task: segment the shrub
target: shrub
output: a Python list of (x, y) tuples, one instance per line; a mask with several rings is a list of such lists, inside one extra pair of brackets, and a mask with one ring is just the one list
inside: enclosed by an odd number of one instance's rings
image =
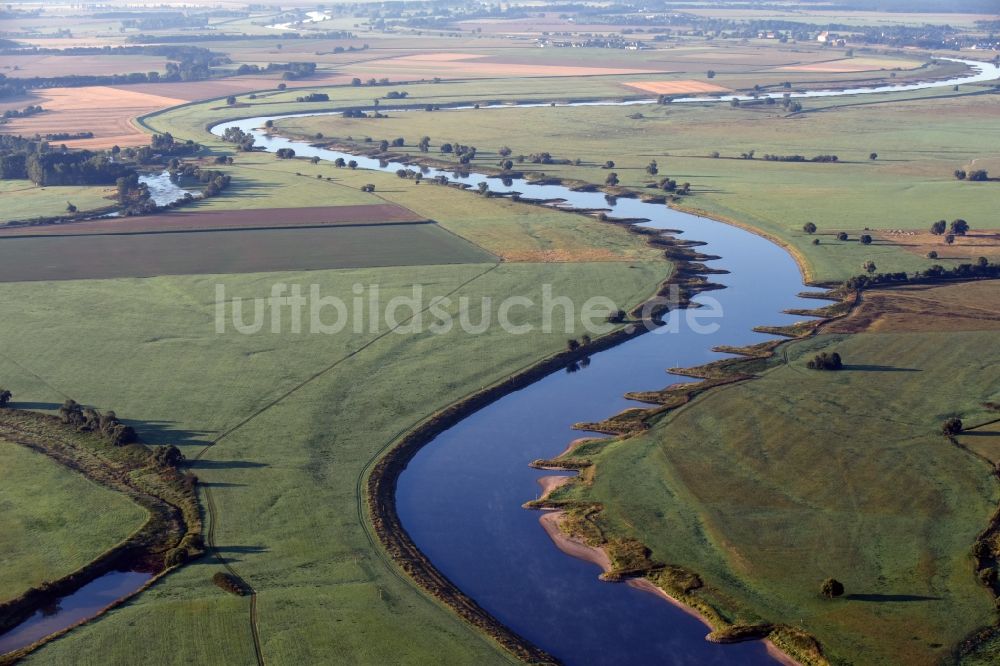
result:
[(803, 225), (803, 231), (808, 234), (812, 234), (816, 232), (817, 226), (812, 222), (808, 222)]
[(216, 572), (212, 578), (214, 584), (225, 591), (238, 596), (244, 596), (247, 592), (243, 583), (237, 577), (225, 572)]
[(12, 397), (12, 392), (6, 389), (0, 388), (0, 408), (4, 408), (9, 405)]
[(806, 364), (809, 369), (834, 371), (842, 369), (843, 365), (841, 356), (836, 351), (831, 354), (822, 351)]
[(169, 568), (169, 567), (180, 566), (184, 564), (188, 561), (188, 551), (184, 548), (179, 547), (169, 550), (164, 558), (164, 565)]
[(830, 599), (842, 596), (845, 591), (843, 584), (832, 578), (828, 578), (821, 583), (820, 591), (823, 596)]
[(574, 351), (580, 348), (580, 344), (579, 340), (574, 339), (568, 339), (567, 342), (567, 351)]
[(958, 417), (953, 417), (948, 419), (942, 424), (941, 431), (945, 436), (954, 436), (961, 433), (963, 430), (963, 422)]
[(937, 251), (932, 250), (927, 253), (927, 258), (932, 259), (937, 259), (938, 255)]

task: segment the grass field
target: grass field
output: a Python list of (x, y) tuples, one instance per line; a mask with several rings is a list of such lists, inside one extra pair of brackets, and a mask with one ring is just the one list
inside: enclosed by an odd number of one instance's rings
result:
[[(969, 425), (993, 418), (981, 403), (1000, 397), (995, 320), (992, 330), (956, 330), (942, 317), (936, 330), (926, 326), (915, 333), (880, 327), (878, 333), (828, 334), (787, 346), (788, 361), (756, 380), (712, 391), (659, 421), (649, 433), (594, 449), (596, 468), (592, 485), (571, 484), (555, 495), (603, 503), (601, 523), (607, 537), (634, 536), (652, 548), (652, 559), (698, 571), (708, 587), (696, 593), (734, 621), (787, 623), (817, 636), (832, 663), (940, 663), (971, 631), (996, 621), (992, 600), (973, 572), (971, 547), (986, 526), (1000, 498), (990, 467), (937, 434), (944, 419), (957, 414)], [(804, 363), (819, 350), (840, 352), (846, 365), (841, 372), (811, 372)], [(995, 282), (981, 284), (967, 301), (995, 314), (1000, 312), (1000, 291)], [(832, 602), (819, 596), (819, 583), (831, 575), (844, 583), (848, 595)], [(911, 296), (946, 304), (963, 284)], [(912, 312), (909, 321), (922, 321), (920, 313)]]
[[(635, 303), (648, 295), (667, 270), (665, 262), (590, 264), (519, 264), (353, 270), (204, 278), (190, 277), (6, 285), (0, 320), (6, 344), (0, 374), (19, 400), (54, 402), (69, 394), (134, 421), (146, 441), (178, 443), (189, 454), (323, 368), (331, 369), (209, 450), (194, 470), (212, 489), (218, 509), (217, 540), (223, 553), (260, 592), (260, 629), (268, 663), (320, 662), (333, 652), (354, 663), (421, 663), (429, 653), (452, 663), (504, 661), (497, 650), (447, 611), (415, 591), (373, 547), (362, 526), (357, 483), (377, 453), (423, 416), (541, 356), (565, 348), (565, 335), (535, 333), (512, 339), (495, 327), (483, 335), (358, 335), (215, 334), (214, 285), (221, 280), (232, 295), (266, 296), (272, 282), (320, 284), (324, 293), (347, 294), (354, 283), (380, 284), (383, 299), (406, 294), (414, 281), (423, 284), (428, 298), (436, 294), (501, 297), (520, 293), (538, 299), (542, 284), (552, 283), (555, 293), (574, 295), (612, 294), (621, 302)], [(169, 654), (178, 661), (241, 662), (251, 660), (247, 604), (218, 591), (209, 580), (217, 568), (208, 558), (185, 568), (130, 604), (48, 646), (29, 662), (90, 664), (142, 660), (150, 654)]]
[(68, 203), (73, 203), (81, 213), (114, 205), (114, 200), (107, 198), (114, 194), (113, 188), (97, 186), (60, 186), (40, 187), (27, 180), (0, 180), (0, 194), (3, 198), (3, 206), (0, 212), (0, 227), (9, 221), (65, 215)]
[[(319, 131), (327, 138), (406, 138), (408, 154), (421, 156), (415, 145), (421, 136), (431, 136), (431, 156), (440, 159), (439, 146), (446, 141), (478, 146), (477, 163), (495, 167), (500, 159), (495, 151), (507, 144), (516, 155), (547, 151), (557, 159), (582, 160), (581, 166), (515, 164), (515, 168), (602, 184), (607, 175), (603, 162), (613, 159), (621, 184), (641, 190), (660, 177), (691, 183), (694, 195), (681, 206), (758, 228), (790, 244), (804, 257), (811, 276), (819, 280), (842, 279), (859, 272), (866, 259), (873, 259), (881, 271), (918, 270), (931, 265), (924, 252), (915, 252), (883, 235), (868, 247), (857, 242), (864, 230), (926, 230), (936, 219), (966, 218), (975, 230), (995, 229), (993, 183), (955, 182), (952, 172), (987, 158), (988, 137), (1000, 137), (988, 119), (1000, 110), (1000, 101), (995, 96), (921, 100), (845, 108), (788, 118), (779, 113), (716, 106), (586, 107), (553, 110), (544, 108), (397, 114), (382, 120), (351, 120), (331, 117), (293, 118), (276, 123), (281, 130), (309, 137)], [(838, 155), (839, 163), (780, 162), (761, 159), (766, 155)], [(942, 252), (940, 264), (969, 261), (969, 251)], [(521, 141), (511, 140), (519, 127), (532, 127), (534, 136)], [(820, 228), (816, 237), (804, 233), (801, 226), (810, 220)], [(654, 179), (644, 171), (651, 160), (658, 161), (659, 175)], [(851, 241), (836, 241), (838, 231), (847, 231)], [(757, 160), (739, 159), (754, 150)], [(949, 123), (938, 122), (946, 111)]]
[(83, 566), (140, 528), (147, 517), (144, 510), (122, 495), (91, 482), (43, 455), (0, 438), (0, 465), (4, 480), (0, 487), (0, 532), (4, 535), (0, 547), (0, 604), (41, 583), (58, 579)]

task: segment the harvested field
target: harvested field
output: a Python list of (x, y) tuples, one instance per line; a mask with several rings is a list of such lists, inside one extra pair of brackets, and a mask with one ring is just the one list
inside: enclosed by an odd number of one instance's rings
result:
[(102, 219), (51, 225), (0, 227), (0, 236), (37, 236), (131, 234), (252, 229), (340, 226), (359, 226), (389, 224), (419, 223), (427, 221), (408, 209), (392, 204), (373, 204), (369, 205), (328, 206), (321, 207), (171, 212), (157, 215)]
[(348, 226), (321, 228), (235, 230), (230, 231), (8, 238), (0, 239), (0, 282), (152, 277), (160, 275), (227, 274), (293, 270), (483, 263), (496, 261), (494, 256), (433, 224), (405, 224), (388, 226)]
[(915, 69), (924, 64), (919, 61), (872, 58), (851, 58), (849, 59), (837, 60), (807, 64), (800, 64), (780, 67), (776, 70), (783, 71), (827, 73), (848, 73), (881, 70), (906, 69)]
[(134, 55), (123, 56), (119, 55), (106, 56), (82, 55), (75, 56), (67, 55), (39, 55), (5, 55), (0, 72), (11, 78), (49, 77), (75, 75), (101, 76), (137, 72), (165, 71), (166, 58), (154, 56)]
[(527, 64), (504, 62), (493, 62), (471, 61), (467, 59), (437, 60), (426, 60), (419, 56), (405, 56), (362, 63), (350, 67), (351, 73), (366, 74), (374, 73), (399, 77), (416, 78), (473, 76), (478, 77), (534, 77), (557, 76), (592, 76), (654, 73), (659, 70), (649, 69)]
[(981, 256), (992, 258), (1000, 257), (1000, 230), (972, 230), (964, 236), (955, 236), (954, 243), (950, 245), (945, 242), (944, 237), (926, 232), (899, 230), (891, 231), (877, 231), (875, 235), (877, 239), (902, 248), (908, 252), (924, 256), (933, 251), (942, 259), (952, 259), (973, 262)]
[(628, 82), (623, 84), (629, 87), (656, 94), (710, 93), (719, 92), (732, 92), (730, 89), (710, 83), (693, 80), (680, 80), (676, 81), (642, 82)]
[(179, 104), (186, 100), (138, 92), (128, 88), (116, 88), (104, 86), (92, 87), (58, 88), (39, 90), (30, 103), (42, 105), (47, 112), (26, 118), (16, 119), (4, 126), (5, 133), (14, 133), (26, 135), (67, 132), (93, 132), (94, 138), (64, 142), (68, 145), (79, 148), (106, 148), (116, 145), (139, 145), (148, 143), (148, 135), (134, 126), (131, 121), (136, 116)]
[(285, 83), (288, 88), (296, 88), (329, 85), (338, 85), (350, 83), (352, 76), (347, 74), (329, 73), (321, 73), (315, 76), (297, 80), (283, 81), (278, 74), (270, 77), (262, 76), (245, 76), (190, 82), (158, 83), (149, 83), (124, 86), (113, 86), (112, 89), (127, 92), (136, 92), (151, 95), (168, 97), (178, 100), (172, 104), (231, 95), (247, 94), (254, 91), (276, 89), (280, 83)]
[(405, 56), (406, 60), (413, 61), (440, 62), (446, 62), (472, 59), (486, 57), (481, 54), (447, 53), (424, 53)]
[(939, 286), (923, 285), (910, 285), (887, 289), (864, 291), (862, 302), (849, 316), (833, 321), (822, 329), (825, 333), (897, 332), (913, 332), (1000, 331), (1000, 280), (948, 284)]

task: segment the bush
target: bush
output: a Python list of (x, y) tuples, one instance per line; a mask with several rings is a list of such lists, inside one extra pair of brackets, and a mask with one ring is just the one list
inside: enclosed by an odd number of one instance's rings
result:
[(841, 241), (846, 241), (850, 238), (846, 232), (839, 232), (837, 235), (837, 239)]
[(937, 259), (938, 255), (937, 251), (932, 250), (927, 253), (927, 258), (932, 259)]
[(827, 598), (834, 598), (842, 596), (845, 591), (843, 584), (832, 578), (827, 578), (821, 585), (820, 591), (823, 596)]
[(808, 222), (803, 225), (803, 231), (808, 234), (812, 234), (816, 232), (817, 226), (812, 222)]
[(167, 552), (167, 553), (164, 559), (164, 565), (168, 568), (185, 564), (188, 560), (188, 553), (185, 548), (177, 547)]
[(841, 356), (836, 351), (831, 354), (822, 351), (806, 364), (809, 369), (834, 371), (842, 369), (843, 365)]
[(0, 388), (0, 408), (4, 408), (9, 405), (12, 397), (12, 392), (6, 389)]
[(243, 583), (237, 577), (225, 572), (216, 572), (212, 578), (214, 584), (225, 591), (238, 596), (245, 596), (247, 592)]
[(941, 431), (945, 436), (954, 436), (961, 433), (963, 430), (963, 422), (958, 417), (951, 417), (942, 424)]

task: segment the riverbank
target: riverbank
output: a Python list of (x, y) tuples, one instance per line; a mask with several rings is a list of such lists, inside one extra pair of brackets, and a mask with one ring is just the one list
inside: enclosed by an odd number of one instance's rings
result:
[(43, 454), (97, 484), (124, 494), (148, 513), (148, 518), (138, 530), (84, 566), (58, 579), (29, 590), (0, 605), (0, 636), (16, 628), (37, 612), (53, 605), (103, 576), (116, 571), (136, 571), (150, 573), (152, 578), (141, 582), (114, 602), (97, 610), (94, 614), (20, 647), (0, 658), (0, 663), (12, 663), (51, 640), (123, 603), (154, 583), (167, 573), (203, 553), (202, 523), (195, 490), (196, 480), (179, 472), (176, 467), (157, 462), (154, 452), (140, 444), (114, 446), (95, 434), (82, 432), (52, 416), (19, 409), (0, 409), (0, 434), (8, 441)]

